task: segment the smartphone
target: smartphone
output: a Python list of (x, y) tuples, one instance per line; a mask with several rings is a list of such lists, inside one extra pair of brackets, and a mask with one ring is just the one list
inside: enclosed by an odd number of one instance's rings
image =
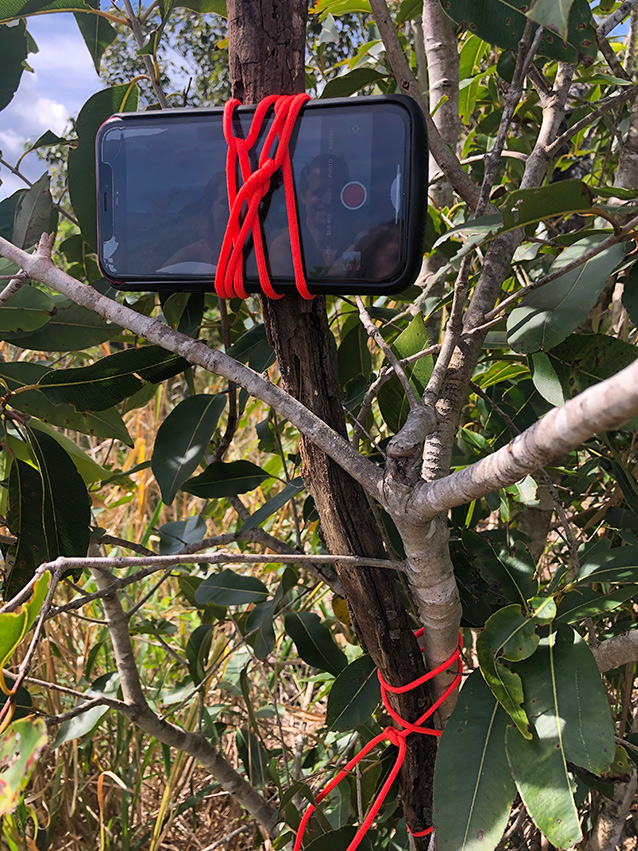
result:
[[(298, 115), (290, 146), (300, 237), (306, 281), (311, 292), (334, 294), (383, 294), (400, 292), (414, 282), (421, 267), (427, 192), (427, 143), (424, 119), (414, 100), (398, 95), (309, 101)], [(219, 252), (229, 213), (225, 178), (226, 146), (222, 126), (222, 108), (125, 113), (111, 117), (101, 126), (96, 139), (97, 168), (98, 256), (103, 275), (121, 290), (212, 291)], [(280, 174), (274, 174), (269, 191), (261, 203), (259, 215), (270, 279), (278, 292), (295, 292), (284, 190)], [(245, 287), (250, 292), (260, 291), (253, 245), (249, 241), (244, 250)], [(255, 106), (236, 108), (234, 135), (247, 136)], [(252, 155), (253, 170), (272, 117), (266, 119)]]

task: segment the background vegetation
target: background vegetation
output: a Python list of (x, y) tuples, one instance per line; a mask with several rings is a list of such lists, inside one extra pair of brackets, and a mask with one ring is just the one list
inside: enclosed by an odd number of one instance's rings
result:
[[(636, 482), (636, 266), (638, 114), (635, 98), (636, 2), (492, 0), (318, 1), (306, 25), (306, 89), (319, 98), (408, 90), (430, 115), (430, 199), (422, 277), (402, 296), (324, 301), (349, 444), (295, 401), (258, 297), (224, 303), (213, 294), (121, 295), (102, 278), (96, 263), (93, 145), (97, 127), (114, 111), (222, 103), (231, 93), (225, 4), (220, 0), (98, 8), (83, 0), (0, 0), (0, 109), (9, 104), (34, 46), (28, 32), (29, 14), (72, 10), (106, 86), (87, 101), (65, 139), (46, 132), (30, 149), (51, 171), (0, 203), (0, 272), (8, 283), (0, 298), (3, 607), (0, 611), (0, 655), (3, 663), (0, 756), (0, 843), (9, 850), (290, 848), (303, 810), (333, 773), (390, 722), (380, 700), (376, 667), (409, 665), (418, 653), (402, 638), (383, 655), (352, 582), (372, 565), (396, 597), (366, 598), (371, 620), (398, 605), (409, 631), (423, 625), (426, 662), (430, 667), (451, 655), (461, 625), (466, 680), (439, 746), (434, 783), (436, 842), (443, 849), (636, 847), (635, 599), (638, 588), (638, 486)], [(390, 744), (374, 750), (326, 800), (306, 833), (305, 848), (345, 849), (394, 762)], [(426, 828), (432, 815), (431, 760), (411, 742), (408, 761), (360, 848), (426, 847), (406, 831)], [(356, 523), (371, 512), (380, 542), (378, 555), (338, 546), (327, 512), (333, 485), (320, 484), (301, 435), (309, 436), (368, 492), (351, 510)], [(441, 727), (454, 707), (453, 698), (438, 713)]]

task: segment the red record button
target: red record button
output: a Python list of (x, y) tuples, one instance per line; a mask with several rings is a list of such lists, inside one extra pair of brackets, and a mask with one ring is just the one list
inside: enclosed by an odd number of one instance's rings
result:
[(367, 201), (367, 191), (363, 184), (357, 181), (351, 181), (343, 186), (341, 193), (341, 201), (346, 209), (353, 210), (359, 209)]

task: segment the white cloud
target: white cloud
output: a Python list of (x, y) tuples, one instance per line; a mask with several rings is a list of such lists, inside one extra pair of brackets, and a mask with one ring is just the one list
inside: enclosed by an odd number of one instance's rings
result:
[[(63, 136), (70, 116), (75, 116), (89, 96), (103, 87), (73, 16), (53, 14), (33, 17), (28, 20), (28, 28), (38, 45), (39, 53), (29, 54), (28, 61), (34, 72), (24, 71), (18, 90), (9, 106), (0, 113), (0, 148), (6, 161), (14, 165), (28, 142), (32, 143), (47, 130)], [(44, 172), (44, 165), (34, 153), (25, 158), (21, 171), (33, 182)], [(0, 168), (0, 177), (3, 181), (0, 191), (0, 200), (25, 184), (4, 168)]]
[(22, 152), (24, 144), (24, 139), (22, 135), (12, 130), (0, 131), (0, 150), (6, 160), (16, 159)]

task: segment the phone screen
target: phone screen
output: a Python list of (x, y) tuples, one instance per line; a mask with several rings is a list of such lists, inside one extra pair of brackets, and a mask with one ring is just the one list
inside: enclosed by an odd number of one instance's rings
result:
[[(120, 281), (209, 281), (214, 275), (228, 216), (225, 168), (227, 147), (223, 137), (221, 113), (192, 112), (154, 113), (113, 119), (103, 127), (98, 140), (98, 216), (100, 239), (100, 262), (106, 275)], [(354, 99), (345, 106), (305, 108), (297, 122), (290, 146), (303, 259), (307, 281), (382, 281), (397, 278), (405, 262), (407, 202), (409, 117), (400, 105), (387, 101), (359, 107)], [(293, 270), (282, 176), (276, 173), (259, 212), (269, 271), (272, 281), (293, 281)], [(253, 246), (250, 242), (245, 249), (246, 284), (258, 280)], [(236, 113), (235, 134), (246, 136), (252, 115)], [(265, 122), (250, 164), (254, 169), (269, 123)]]

